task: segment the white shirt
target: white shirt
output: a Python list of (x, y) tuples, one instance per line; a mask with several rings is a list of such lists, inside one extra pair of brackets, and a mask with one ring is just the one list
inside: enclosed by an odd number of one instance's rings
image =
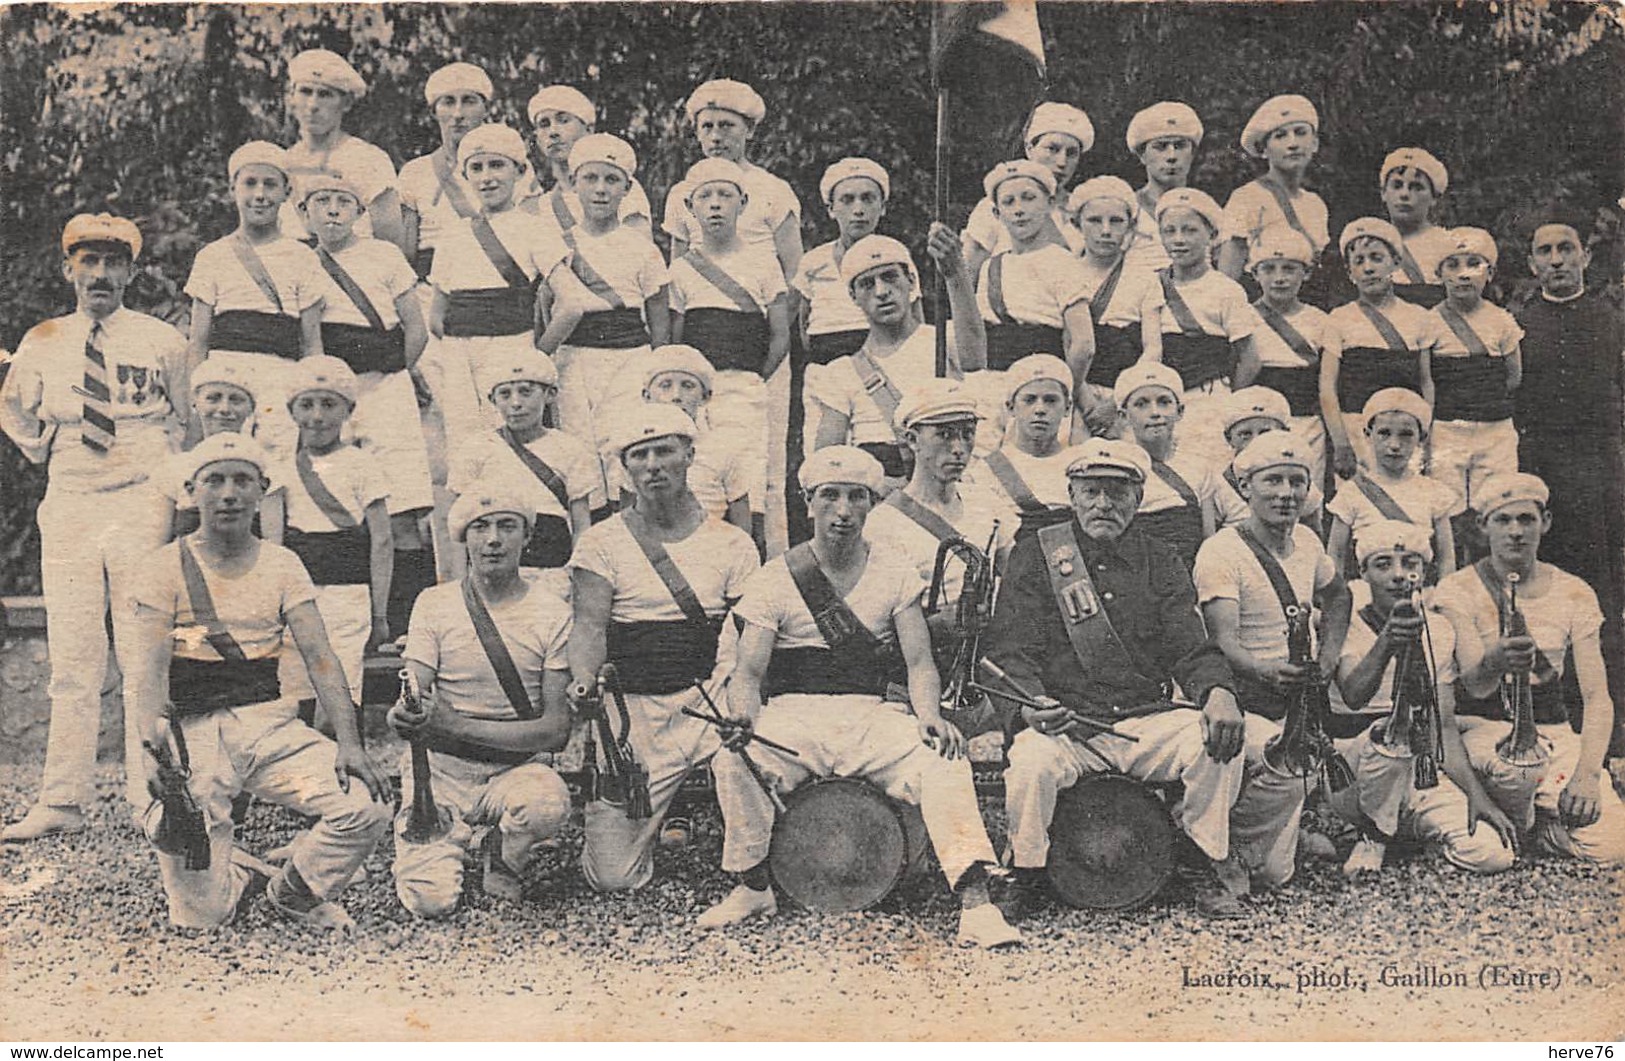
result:
[[(1360, 613), (1373, 602), (1370, 585), (1362, 579), (1351, 582), (1352, 612), (1348, 632), (1337, 665), (1338, 682), (1347, 681), (1358, 666), (1377, 644), (1378, 633), (1372, 630)], [(1443, 686), (1455, 681), (1457, 674), (1455, 656), (1456, 637), (1453, 624), (1439, 615), (1428, 615), (1428, 639), (1419, 645), (1424, 651), (1430, 642), (1437, 686)], [(1396, 661), (1389, 660), (1375, 691), (1366, 705), (1359, 713), (1381, 713), (1393, 710), (1392, 691)], [(1341, 701), (1340, 688), (1334, 683), (1332, 690), (1335, 699)]]
[[(344, 178), (356, 187), (366, 204), (371, 204), (381, 195), (396, 188), (397, 178), (394, 165), (388, 154), (375, 145), (346, 133), (340, 133), (337, 144), (326, 152), (314, 153), (301, 142), (286, 149), (289, 177), (297, 191), (302, 180), (317, 174), (328, 173)], [(297, 193), (284, 202), (279, 215), (282, 231), (295, 240), (312, 238), (295, 201)], [(373, 236), (370, 211), (364, 211), (356, 223), (354, 231), (359, 236)]]
[[(1285, 662), (1288, 658), (1288, 626), (1279, 600), (1261, 564), (1234, 527), (1226, 527), (1204, 542), (1197, 553), (1193, 574), (1200, 604), (1222, 599), (1237, 601), (1239, 608), (1239, 637), (1242, 647), (1261, 662)], [(1286, 572), (1300, 606), (1311, 607), (1315, 591), (1330, 585), (1336, 576), (1335, 566), (1312, 530), (1300, 524), (1293, 528), (1291, 556), (1276, 557)]]
[[(882, 543), (913, 563), (920, 580), (930, 585), (940, 541), (934, 535), (894, 505), (881, 502), (870, 511), (863, 534), (871, 544)], [(994, 553), (1013, 538), (1015, 524), (1002, 517), (990, 492), (969, 484), (960, 483), (962, 509), (957, 519), (948, 521), (957, 533), (979, 550), (986, 550), (994, 531), (994, 519), (1000, 519), (999, 536), (994, 542)], [(963, 589), (965, 567), (958, 557), (950, 555), (945, 567), (939, 606), (951, 612)]]
[[(805, 390), (808, 400), (849, 420), (848, 440), (850, 444), (891, 443), (897, 440), (890, 418), (865, 390), (851, 355), (823, 365), (807, 365)], [(887, 356), (874, 358), (881, 371), (900, 394), (906, 394), (910, 387), (935, 375), (935, 328), (922, 324), (904, 343)], [(950, 325), (949, 346), (950, 376), (959, 377)]]
[[(611, 618), (615, 622), (676, 621), (683, 619), (683, 613), (626, 527), (624, 513), (589, 528), (576, 545), (568, 567), (599, 575), (613, 586)], [(737, 527), (709, 517), (683, 541), (663, 543), (666, 550), (691, 587), (702, 607), (714, 618), (723, 614), (729, 601), (739, 598), (747, 579), (759, 568), (756, 549), (749, 535)]]
[(811, 249), (804, 255), (793, 286), (808, 303), (808, 335), (819, 335), (847, 331), (868, 330), (869, 322), (852, 298), (839, 273), (839, 265), (843, 250), (838, 239)]
[[(288, 611), (302, 604), (316, 601), (316, 590), (302, 562), (291, 550), (266, 542), (258, 542), (258, 555), (248, 572), (231, 578), (221, 575), (191, 537), (187, 538), (190, 550), (197, 560), (219, 619), (250, 661), (280, 656)], [(223, 659), (206, 640), (207, 630), (194, 615), (180, 568), (178, 542), (171, 542), (152, 553), (137, 572), (132, 595), (135, 607), (173, 618), (174, 656), (203, 662)]]
[[(396, 245), (387, 241), (369, 238), (358, 239), (332, 256), (367, 297), (382, 320), (385, 330), (390, 330), (400, 323), (396, 300), (415, 289), (417, 278), (405, 256)], [(324, 268), (322, 273), (328, 284), (323, 301), (323, 323), (337, 323), (365, 327), (371, 326), (363, 313)]]
[[(776, 232), (788, 220), (798, 226), (802, 212), (799, 201), (789, 184), (766, 170), (748, 161), (742, 161), (737, 163), (743, 171), (747, 201), (738, 220), (738, 235), (747, 243), (772, 243)], [(693, 189), (685, 179), (673, 185), (667, 196), (662, 228), (675, 239), (694, 245), (701, 241), (701, 227), (685, 202)]]
[[(829, 647), (792, 578), (783, 556), (770, 560), (746, 585), (744, 594), (735, 609), (735, 615), (747, 623), (776, 632), (775, 648)], [(878, 638), (891, 639), (894, 635), (895, 617), (911, 605), (919, 602), (927, 587), (912, 563), (897, 550), (871, 542), (870, 554), (862, 575), (843, 599), (859, 621)]]

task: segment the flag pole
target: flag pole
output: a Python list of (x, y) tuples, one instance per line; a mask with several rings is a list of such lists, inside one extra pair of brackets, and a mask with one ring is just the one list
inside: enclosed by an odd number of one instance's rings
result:
[[(934, 165), (934, 220), (944, 223), (949, 198), (948, 105), (948, 87), (939, 72), (936, 82), (936, 113)], [(946, 378), (948, 373), (947, 307), (948, 303), (946, 276), (940, 263), (934, 263), (934, 271), (935, 365), (934, 373), (937, 378)], [(938, 7), (933, 7), (933, 21), (937, 18)]]

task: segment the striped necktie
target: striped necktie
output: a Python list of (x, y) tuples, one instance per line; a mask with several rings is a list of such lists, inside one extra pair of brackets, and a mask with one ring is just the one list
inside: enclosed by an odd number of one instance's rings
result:
[(112, 416), (105, 360), (100, 344), (103, 334), (103, 324), (98, 321), (93, 323), (85, 345), (85, 364), (83, 385), (81, 391), (84, 397), (81, 438), (85, 446), (98, 453), (107, 453), (115, 441), (116, 427)]

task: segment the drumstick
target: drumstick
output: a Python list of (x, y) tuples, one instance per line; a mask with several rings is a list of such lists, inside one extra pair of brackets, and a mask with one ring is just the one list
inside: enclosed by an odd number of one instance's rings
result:
[[(684, 714), (706, 721), (721, 728), (738, 725), (723, 717), (701, 682), (696, 679), (695, 686), (711, 711), (710, 715), (687, 707), (681, 709)], [(758, 742), (769, 748), (798, 759), (800, 754), (793, 749), (761, 736), (752, 731), (748, 739)]]
[[(978, 664), (995, 678), (1009, 686), (1017, 695), (972, 682), (974, 688), (992, 695), (1039, 710), (1054, 710), (1051, 706), (1041, 703), (1025, 688), (993, 661), (984, 657)], [(1107, 733), (1129, 742), (1138, 743), (1138, 737), (1117, 731), (1112, 725), (1072, 712), (1071, 719), (1098, 732)]]

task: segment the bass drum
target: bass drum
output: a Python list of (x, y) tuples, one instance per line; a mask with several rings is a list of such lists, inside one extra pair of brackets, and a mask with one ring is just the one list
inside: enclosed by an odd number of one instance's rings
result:
[(1054, 893), (1068, 905), (1082, 909), (1125, 910), (1141, 906), (1153, 898), (1173, 873), (1176, 829), (1162, 800), (1139, 781), (1117, 773), (1087, 776), (1058, 797), (1050, 831), (1048, 874)]
[(894, 801), (872, 784), (856, 778), (824, 778), (803, 783), (785, 798), (786, 810), (777, 817), (769, 852), (769, 865), (775, 881), (784, 893), (804, 908), (819, 912), (856, 912), (870, 908), (885, 898), (904, 877), (923, 869), (929, 844), (918, 808)]

